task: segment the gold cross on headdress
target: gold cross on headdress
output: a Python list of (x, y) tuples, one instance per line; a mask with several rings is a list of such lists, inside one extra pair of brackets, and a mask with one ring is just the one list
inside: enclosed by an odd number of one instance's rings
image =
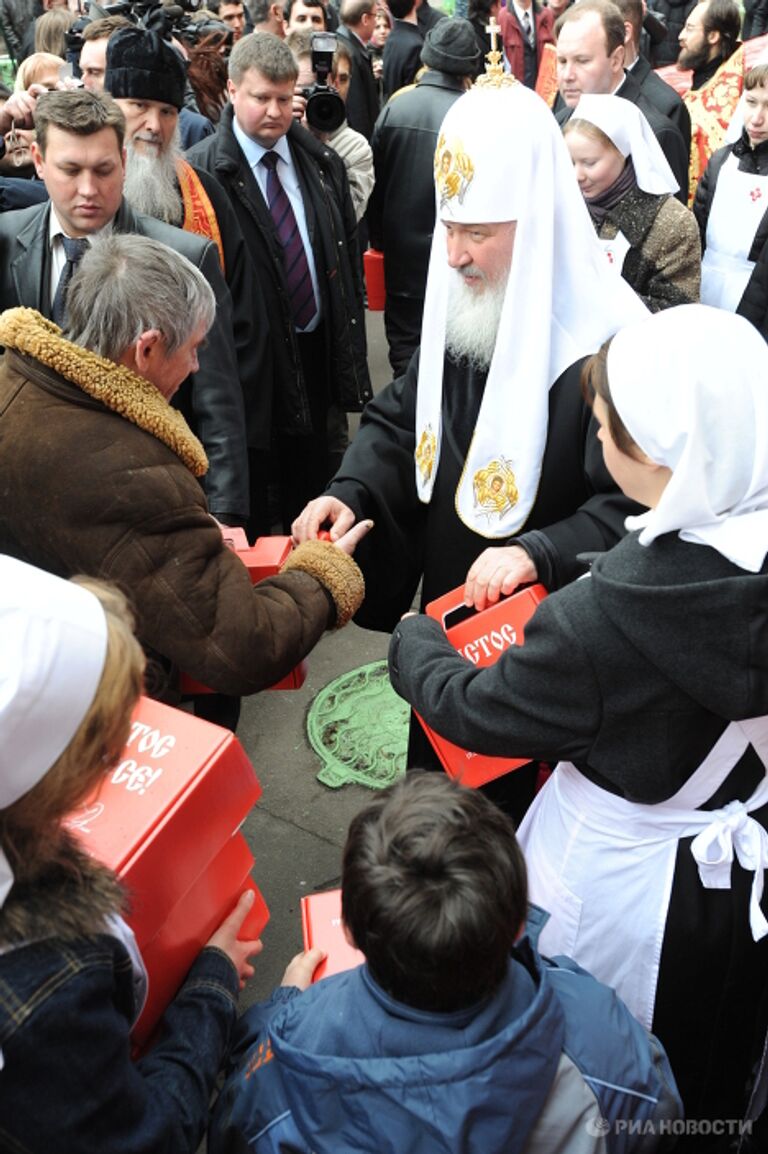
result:
[(485, 74), (480, 76), (475, 83), (478, 87), (499, 87), (517, 82), (510, 74), (505, 74), (502, 63), (503, 53), (500, 49), (498, 40), (501, 30), (500, 26), (497, 22), (495, 16), (491, 16), (489, 24), (483, 29), (490, 35), (492, 48), (486, 56), (486, 69)]

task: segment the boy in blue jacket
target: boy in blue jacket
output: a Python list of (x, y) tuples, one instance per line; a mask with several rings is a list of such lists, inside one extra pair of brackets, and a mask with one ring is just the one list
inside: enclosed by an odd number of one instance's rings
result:
[(526, 927), (527, 893), (525, 864), (510, 819), (479, 793), (432, 773), (411, 775), (380, 794), (352, 820), (343, 856), (342, 911), (346, 934), (366, 956), (366, 964), (308, 986), (322, 953), (313, 949), (294, 958), (269, 1002), (250, 1008), (240, 1021), (229, 1075), (215, 1108), (209, 1138), (210, 1154), (249, 1150), (262, 1154), (471, 1154), (624, 1154), (662, 1150), (670, 1144), (683, 1110), (665, 1053), (612, 992), (567, 958), (543, 959), (536, 950), (532, 926), (546, 916), (533, 908)]

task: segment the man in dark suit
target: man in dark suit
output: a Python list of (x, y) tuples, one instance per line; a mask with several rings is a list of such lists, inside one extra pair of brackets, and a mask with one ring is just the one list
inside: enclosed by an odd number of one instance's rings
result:
[(327, 422), (331, 410), (359, 411), (370, 396), (356, 222), (342, 158), (294, 121), (294, 92), (299, 68), (285, 42), (265, 32), (243, 37), (233, 48), (229, 62), (229, 104), (223, 111), (216, 135), (200, 143), (188, 154), (191, 162), (213, 174), (228, 193), (265, 295), (273, 353), (274, 373), (270, 390), (273, 457), (251, 454), (252, 499), (256, 500), (267, 479), (278, 483), (282, 522), (289, 532), (292, 519), (333, 472)]
[(613, 0), (625, 20), (625, 69), (639, 85), (642, 94), (663, 115), (669, 118), (681, 132), (687, 150), (690, 151), (691, 131), (691, 121), (689, 112), (684, 102), (674, 89), (652, 70), (649, 61), (640, 54), (640, 40), (643, 28), (644, 10), (643, 0)]
[(558, 121), (562, 126), (568, 119), (583, 93), (615, 94), (636, 104), (645, 115), (668, 161), (679, 186), (678, 199), (687, 203), (689, 153), (681, 132), (669, 118), (663, 115), (643, 93), (637, 80), (625, 70), (625, 29), (622, 14), (611, 0), (580, 0), (562, 13), (555, 25), (558, 83), (560, 102), (554, 109)]
[(352, 63), (350, 85), (346, 101), (348, 125), (361, 134), (370, 142), (374, 126), (379, 110), (379, 95), (378, 86), (373, 74), (371, 59), (367, 48), (374, 31), (378, 0), (342, 0), (340, 13), (341, 21), (337, 34), (349, 46)]
[(0, 215), (0, 310), (21, 305), (36, 309), (48, 318), (53, 317), (63, 273), (74, 271), (64, 245), (107, 230), (144, 235), (162, 242), (188, 258), (205, 276), (216, 294), (217, 315), (201, 353), (199, 371), (185, 381), (210, 463), (206, 486), (210, 510), (223, 524), (243, 524), (248, 514), (247, 462), (242, 398), (239, 386), (233, 338), (231, 297), (220, 271), (217, 249), (210, 241), (134, 212), (123, 199), (125, 119), (112, 97), (76, 90), (44, 94), (38, 99), (35, 115), (37, 138), (32, 147), (37, 172), (47, 187), (51, 202)]

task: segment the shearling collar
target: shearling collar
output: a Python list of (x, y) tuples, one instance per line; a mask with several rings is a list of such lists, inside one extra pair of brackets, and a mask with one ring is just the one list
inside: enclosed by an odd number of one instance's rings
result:
[(34, 359), (75, 385), (88, 395), (164, 443), (177, 455), (197, 478), (207, 472), (208, 462), (202, 445), (192, 433), (182, 415), (171, 407), (151, 383), (128, 369), (64, 339), (58, 327), (31, 308), (13, 308), (0, 315), (0, 344)]
[(124, 901), (122, 889), (114, 874), (82, 851), (68, 832), (63, 830), (61, 851), (34, 883), (15, 882), (0, 912), (0, 949), (53, 936), (68, 940), (105, 933), (106, 918), (121, 913)]

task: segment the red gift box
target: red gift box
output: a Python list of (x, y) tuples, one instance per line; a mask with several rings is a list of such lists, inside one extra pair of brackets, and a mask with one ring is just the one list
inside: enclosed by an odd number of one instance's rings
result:
[(341, 889), (336, 889), (301, 897), (301, 909), (304, 949), (320, 947), (327, 955), (314, 972), (312, 982), (355, 967), (366, 961), (363, 953), (349, 944), (344, 934), (341, 913)]
[[(225, 544), (234, 551), (248, 569), (252, 585), (279, 572), (293, 548), (292, 538), (285, 536), (279, 536), (258, 538), (253, 546), (249, 546), (244, 530), (237, 528), (223, 528), (222, 533)], [(272, 690), (298, 690), (305, 682), (308, 670), (307, 660), (303, 660), (278, 682), (268, 688)], [(182, 671), (180, 678), (180, 689), (184, 696), (212, 693), (211, 689)]]
[(146, 698), (139, 699), (123, 758), (101, 785), (67, 821), (87, 851), (115, 871), (127, 888), (129, 904), (128, 922), (135, 934), (149, 973), (148, 1001), (131, 1037), (138, 1047), (145, 1045), (161, 1015), (177, 991), (199, 951), (234, 906), (243, 889), (252, 888), (257, 896), (240, 932), (241, 939), (258, 938), (269, 918), (268, 908), (249, 873), (254, 860), (238, 828), (262, 793), (255, 771), (232, 732)]
[(363, 253), (363, 260), (368, 311), (384, 311), (386, 301), (384, 267), (384, 255), (381, 251), (370, 248)]
[[(453, 646), (469, 661), (481, 667), (493, 665), (504, 650), (514, 645), (523, 645), (524, 627), (547, 592), (543, 585), (535, 584), (514, 594), (452, 626), (447, 625), (448, 618), (459, 610), (466, 610), (463, 600), (464, 585), (427, 604), (426, 613), (440, 622)], [(528, 763), (529, 759), (516, 759), (481, 755), (462, 749), (438, 734), (419, 716), (420, 722), (447, 773), (469, 787), (480, 786)]]

